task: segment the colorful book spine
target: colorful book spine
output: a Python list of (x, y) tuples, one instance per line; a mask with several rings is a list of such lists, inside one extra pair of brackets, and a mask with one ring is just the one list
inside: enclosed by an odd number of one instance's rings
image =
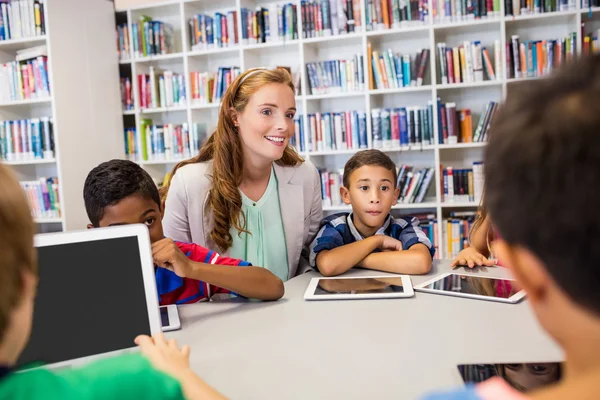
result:
[(432, 12), (435, 23), (448, 23), (481, 19), (497, 18), (501, 16), (500, 0), (432, 0)]
[(190, 72), (190, 85), (192, 104), (210, 104), (219, 102), (227, 89), (236, 78), (240, 75), (241, 71), (239, 67), (219, 67), (216, 73), (208, 72)]
[(471, 42), (465, 41), (459, 47), (450, 48), (443, 42), (437, 44), (438, 72), (440, 83), (445, 84), (453, 84), (479, 82), (487, 80), (497, 80), (501, 78), (496, 72), (499, 67), (500, 41), (496, 40), (493, 44), (493, 49), (491, 50), (484, 46), (479, 41)]
[(340, 189), (343, 185), (343, 168), (336, 171), (325, 171), (321, 170), (319, 171), (321, 180), (322, 194), (323, 207), (341, 206), (344, 205), (340, 193)]
[(323, 0), (316, 2), (309, 0), (302, 0), (301, 4), (302, 22), (303, 20), (302, 32), (303, 38), (308, 38), (333, 36), (358, 32), (362, 31), (362, 22), (360, 0)]
[(365, 5), (366, 31), (373, 31), (400, 28), (417, 24), (423, 24), (429, 22), (429, 17), (428, 2), (419, 1), (397, 0), (366, 0)]
[(483, 188), (483, 162), (474, 162), (471, 168), (458, 169), (451, 167), (442, 168), (443, 201), (448, 203), (465, 202), (470, 202), (477, 204), (481, 199)]
[(433, 118), (432, 114), (433, 108), (429, 106), (414, 106), (412, 107), (402, 107), (390, 109), (381, 109), (377, 108), (371, 110), (371, 116), (372, 138), (373, 148), (386, 150), (393, 149), (407, 150), (412, 147), (416, 147), (434, 144)]
[(366, 113), (362, 111), (346, 111), (331, 113), (331, 112), (308, 114), (308, 125), (305, 135), (308, 140), (308, 150), (313, 152), (322, 151), (329, 151), (355, 149), (365, 149), (368, 147), (367, 134)]
[(187, 104), (185, 84), (185, 80), (183, 75), (169, 71), (156, 71), (153, 66), (149, 66), (149, 74), (142, 74), (138, 75), (138, 92), (141, 109), (152, 109), (164, 107), (173, 107), (184, 106)]
[(488, 132), (492, 121), (498, 109), (498, 103), (492, 101), (485, 105), (476, 125), (473, 124), (473, 114), (471, 109), (457, 109), (455, 103), (442, 103), (440, 98), (438, 98), (438, 130), (439, 134), (438, 141), (439, 144), (453, 144), (479, 142), (486, 142), (488, 138)]
[(306, 152), (305, 145), (305, 133), (304, 120), (302, 114), (296, 114), (294, 120), (294, 135), (290, 141), (290, 145), (294, 148), (299, 152)]
[(442, 224), (443, 248), (444, 248), (445, 258), (455, 258), (461, 250), (469, 247), (469, 233), (476, 218), (476, 212), (472, 211), (466, 212), (454, 212), (450, 213), (450, 218), (442, 220)]
[(0, 100), (4, 102), (30, 100), (46, 98), (50, 96), (50, 89), (48, 77), (48, 65), (46, 56), (40, 56), (28, 60), (8, 62), (0, 65)]
[(0, 122), (0, 160), (11, 162), (45, 160), (52, 160), (55, 156), (55, 149), (52, 123), (50, 117), (43, 117), (24, 120), (13, 120)]
[(38, 36), (46, 34), (44, 10), (45, 4), (47, 0), (3, 0), (0, 4), (0, 41), (12, 39), (18, 39)]
[(138, 138), (135, 130), (126, 130), (126, 155), (133, 154), (129, 157), (139, 160), (146, 161), (176, 161), (186, 159), (198, 153), (201, 145), (206, 137), (206, 124), (193, 123), (190, 131), (188, 123), (178, 124), (168, 124), (158, 125), (152, 124), (152, 120), (142, 120), (140, 137)]
[(122, 104), (123, 110), (127, 111), (134, 109), (134, 104), (132, 90), (132, 83), (130, 77), (120, 77), (120, 84)]
[[(130, 45), (129, 30), (128, 24), (124, 23), (126, 24), (121, 24), (117, 26), (117, 31), (116, 35), (118, 56), (120, 61), (126, 61), (130, 60), (131, 49)], [(1, 33), (1, 27), (0, 30)]]
[(213, 15), (199, 14), (194, 16), (188, 20), (189, 37), (192, 50), (199, 51), (211, 49), (233, 47), (239, 43), (238, 32), (238, 22), (237, 11), (230, 11), (228, 12), (218, 12)]
[(333, 60), (318, 62), (307, 63), (306, 68), (310, 93), (314, 95), (349, 92), (363, 91), (365, 87), (365, 74), (363, 60), (363, 55), (357, 54), (352, 59), (344, 60)]
[(175, 52), (174, 37), (174, 32), (173, 28), (170, 24), (159, 21), (155, 21), (146, 16), (140, 16), (139, 21), (132, 24), (133, 48), (134, 56), (137, 58), (160, 55), (170, 54)]
[(420, 168), (404, 164), (398, 167), (396, 187), (400, 189), (399, 192), (398, 203), (403, 204), (422, 203), (428, 198), (436, 196), (430, 193), (431, 184), (435, 176), (435, 172), (434, 168)]
[[(576, 0), (509, 0), (505, 4), (505, 15), (510, 16), (527, 15), (568, 11), (577, 9)], [(588, 0), (581, 0), (586, 1)]]
[(20, 182), (23, 189), (26, 195), (30, 209), (34, 218), (58, 218), (61, 216), (61, 212), (59, 194), (59, 187), (58, 178), (54, 177), (50, 178), (39, 178), (39, 180), (31, 181), (24, 181)]
[(299, 38), (299, 34), (297, 14), (297, 5), (292, 3), (285, 4), (271, 4), (266, 7), (256, 7), (255, 11), (247, 8), (241, 8), (241, 31), (242, 35), (241, 39), (243, 44), (253, 44), (295, 40)]
[(422, 86), (425, 79), (427, 79), (427, 68), (429, 61), (429, 49), (418, 50), (414, 56), (408, 54), (394, 53), (391, 49), (387, 49), (380, 52), (372, 50), (370, 58), (371, 68), (372, 75), (369, 77), (371, 81), (370, 86), (376, 89), (393, 89), (412, 86)]
[[(559, 67), (565, 62), (575, 57), (577, 53), (577, 34), (573, 32), (566, 37), (561, 39), (535, 40), (528, 40), (522, 41), (518, 35), (513, 35), (510, 42), (506, 44), (507, 66), (508, 78), (520, 79), (527, 78), (537, 78), (542, 77), (548, 74), (554, 69)], [(583, 42), (583, 53), (586, 53), (585, 46), (586, 41), (584, 37)]]

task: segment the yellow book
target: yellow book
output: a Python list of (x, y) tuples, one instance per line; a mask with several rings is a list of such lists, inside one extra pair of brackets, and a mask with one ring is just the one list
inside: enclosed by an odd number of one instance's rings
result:
[(462, 72), (460, 68), (460, 56), (458, 48), (453, 48), (452, 50), (454, 69), (454, 83), (458, 83), (462, 82)]
[(374, 80), (372, 63), (373, 57), (372, 45), (370, 41), (367, 44), (367, 50), (368, 70), (368, 74), (369, 80), (368, 84), (369, 86), (369, 90), (373, 90), (374, 88)]
[(464, 47), (460, 47), (459, 50), (460, 61), (461, 67), (460, 71), (463, 78), (466, 76), (466, 63), (465, 52)]

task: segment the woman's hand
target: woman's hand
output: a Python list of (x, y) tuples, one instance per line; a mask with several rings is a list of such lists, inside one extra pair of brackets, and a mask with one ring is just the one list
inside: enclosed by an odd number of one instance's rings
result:
[(452, 268), (463, 265), (473, 269), (476, 266), (492, 266), (496, 264), (496, 260), (486, 258), (485, 256), (480, 253), (473, 247), (469, 247), (462, 250), (452, 262), (451, 265)]

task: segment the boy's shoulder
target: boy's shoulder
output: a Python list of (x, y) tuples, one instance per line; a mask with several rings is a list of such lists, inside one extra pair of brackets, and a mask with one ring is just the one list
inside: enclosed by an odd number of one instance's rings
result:
[(338, 213), (332, 214), (324, 218), (321, 225), (330, 225), (334, 227), (336, 227), (343, 224), (347, 224), (348, 216), (351, 214), (348, 212), (342, 212)]

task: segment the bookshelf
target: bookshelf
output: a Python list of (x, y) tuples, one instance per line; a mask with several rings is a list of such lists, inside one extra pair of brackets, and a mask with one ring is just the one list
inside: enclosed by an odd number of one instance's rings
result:
[[(458, 109), (469, 108), (473, 113), (473, 126), (489, 101), (501, 102), (514, 86), (527, 79), (507, 79), (506, 46), (514, 34), (526, 40), (563, 38), (572, 32), (576, 33), (578, 55), (582, 50), (582, 21), (586, 26), (586, 31), (600, 29), (600, 8), (583, 9), (579, 3), (572, 10), (505, 17), (504, 1), (499, 1), (500, 11), (486, 18), (465, 20), (427, 17), (425, 22), (404, 22), (393, 28), (366, 32), (365, 7), (367, 0), (361, 0), (361, 31), (337, 36), (302, 38), (302, 14), (300, 2), (294, 1), (298, 10), (299, 39), (261, 44), (238, 44), (229, 48), (192, 50), (189, 44), (187, 21), (196, 12), (210, 13), (234, 10), (240, 11), (242, 7), (267, 6), (272, 3), (283, 4), (288, 2), (271, 2), (239, 0), (214, 1), (174, 0), (116, 10), (116, 22), (130, 26), (141, 14), (173, 24), (177, 37), (177, 53), (167, 58), (135, 59), (131, 53), (128, 60), (121, 62), (121, 75), (131, 77), (135, 101), (134, 110), (124, 112), (124, 126), (139, 129), (140, 118), (146, 116), (138, 107), (136, 74), (149, 64), (170, 68), (187, 76), (196, 67), (238, 66), (242, 71), (254, 67), (290, 66), (293, 74), (300, 73), (301, 91), (296, 98), (298, 113), (302, 115), (305, 133), (308, 125), (308, 114), (319, 112), (340, 112), (350, 110), (366, 111), (367, 139), (369, 149), (373, 148), (371, 110), (410, 106), (427, 106), (428, 102), (433, 102), (434, 144), (383, 149), (398, 165), (405, 164), (421, 167), (433, 167), (435, 174), (422, 203), (396, 204), (393, 209), (395, 214), (431, 213), (440, 223), (454, 211), (476, 210), (478, 205), (475, 201), (444, 201), (441, 172), (442, 167), (471, 168), (474, 162), (482, 161), (485, 142), (446, 144), (439, 144), (437, 100), (456, 103)], [(422, 86), (401, 87), (392, 89), (370, 89), (366, 81), (364, 90), (345, 93), (312, 94), (308, 92), (309, 80), (306, 63), (336, 59), (349, 59), (356, 54), (363, 55), (365, 75), (367, 74), (367, 42), (375, 48), (391, 48), (396, 52), (415, 52), (419, 49), (430, 49), (429, 61)], [(437, 47), (438, 43), (447, 43), (448, 47), (456, 47), (463, 41), (477, 41), (488, 47), (494, 59), (494, 42), (499, 41), (501, 50), (496, 79), (464, 83), (441, 83)], [(218, 105), (197, 106), (188, 102), (187, 106), (174, 110), (162, 110), (158, 120), (163, 122), (176, 120), (190, 125), (196, 122), (207, 123), (206, 132), (212, 132), (216, 124)], [(332, 171), (339, 170), (356, 150), (325, 150), (300, 153), (321, 169)], [(141, 161), (143, 165), (157, 181), (161, 180), (177, 161)], [(325, 214), (350, 209), (344, 205), (326, 205), (324, 209)], [(443, 244), (441, 223), (436, 236), (441, 249)], [(437, 0), (428, 0), (429, 11)], [(186, 78), (188, 100), (191, 85)], [(305, 134), (305, 149), (309, 148), (307, 134)], [(444, 247), (443, 256), (448, 255)]]
[[(117, 77), (118, 61), (114, 54), (114, 8), (112, 3), (105, 1), (83, 2), (76, 0), (35, 0), (43, 5), (44, 33), (14, 35), (19, 37), (0, 41), (0, 65), (14, 61), (18, 51), (43, 45), (47, 47), (47, 78), (51, 94), (44, 96), (38, 95), (28, 100), (0, 101), (0, 121), (16, 121), (48, 118), (53, 124), (54, 155), (40, 159), (22, 156), (16, 157), (9, 161), (0, 157), (0, 162), (10, 166), (15, 171), (21, 183), (38, 181), (42, 178), (56, 177), (59, 183), (57, 188), (60, 216), (33, 216), (40, 232), (51, 232), (86, 228), (88, 221), (83, 202), (83, 184), (88, 171), (105, 159), (122, 157), (122, 125), (120, 97)], [(23, 5), (34, 2), (3, 2), (3, 6), (16, 4)]]

